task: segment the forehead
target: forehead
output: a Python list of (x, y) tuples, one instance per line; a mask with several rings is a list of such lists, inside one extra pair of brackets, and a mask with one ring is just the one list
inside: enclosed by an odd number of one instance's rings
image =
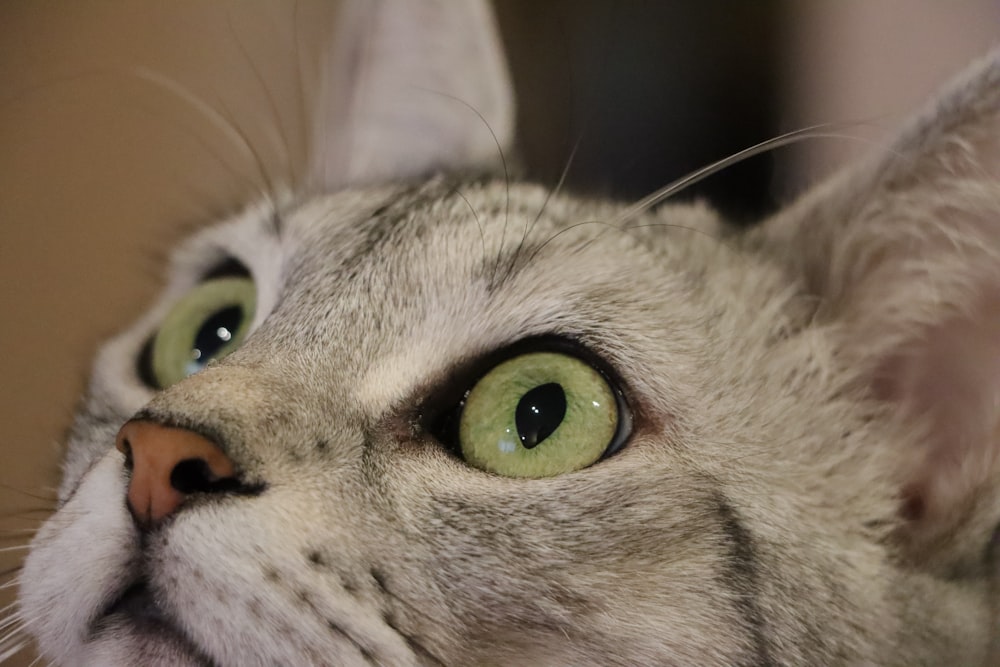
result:
[(401, 318), (412, 324), (411, 315), (458, 303), (454, 314), (465, 313), (475, 303), (514, 310), (528, 297), (551, 302), (557, 297), (570, 306), (577, 296), (599, 285), (612, 289), (643, 267), (641, 260), (651, 253), (632, 234), (609, 226), (613, 208), (586, 210), (569, 200), (547, 199), (543, 189), (522, 186), (509, 188), (503, 183), (467, 183), (458, 185), (441, 182), (417, 188), (349, 194), (314, 200), (293, 212), (281, 225), (283, 264), (281, 302), (300, 308), (323, 303), (345, 315), (351, 312), (358, 317), (378, 311), (384, 327)]
[(502, 181), (460, 182), (437, 180), (421, 186), (348, 192), (312, 199), (280, 216), (276, 227), (283, 240), (284, 280), (297, 286), (315, 280), (344, 284), (360, 279), (384, 278), (387, 272), (398, 278), (419, 278), (408, 285), (413, 288), (442, 276), (459, 275), (465, 280), (484, 281), (490, 293), (499, 293), (514, 278), (558, 270), (564, 284), (585, 278), (576, 271), (582, 266), (594, 269), (615, 265), (625, 274), (631, 258), (650, 254), (669, 261), (658, 263), (664, 271), (703, 271), (702, 247), (719, 247), (719, 241), (704, 230), (714, 226), (714, 215), (703, 207), (677, 206), (665, 214), (620, 217), (627, 208), (613, 203), (562, 196), (538, 186), (506, 183)]
[[(458, 182), (436, 181), (416, 187), (347, 192), (310, 200), (282, 218), (281, 233), (290, 237), (289, 254), (294, 256), (296, 265), (309, 264), (307, 273), (313, 276), (320, 265), (352, 279), (369, 268), (379, 270), (388, 263), (393, 269), (416, 270), (425, 275), (430, 259), (446, 260), (445, 269), (479, 273), (498, 285), (505, 278), (497, 264), (527, 259), (526, 253), (576, 221), (584, 222), (572, 237), (592, 237), (597, 230), (586, 227), (604, 224), (591, 213), (591, 220), (584, 220), (581, 212), (567, 210), (569, 202), (559, 198), (553, 199), (539, 187), (508, 185), (501, 182)], [(307, 275), (296, 275), (295, 280), (307, 279)]]

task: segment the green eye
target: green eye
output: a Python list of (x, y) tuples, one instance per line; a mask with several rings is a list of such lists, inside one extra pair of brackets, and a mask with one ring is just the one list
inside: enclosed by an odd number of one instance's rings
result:
[(458, 435), (461, 454), (470, 465), (505, 476), (529, 478), (549, 477), (581, 469), (592, 464), (619, 445), (627, 435), (627, 417), (619, 407), (618, 397), (602, 374), (576, 357), (554, 352), (540, 352), (521, 355), (499, 364), (476, 384), (467, 396), (459, 422)]
[(142, 374), (155, 388), (165, 388), (200, 370), (211, 360), (221, 358), (236, 348), (245, 337), (254, 316), (256, 301), (256, 291), (253, 281), (246, 277), (227, 277), (207, 281), (196, 287), (174, 306), (153, 338), (140, 364)]

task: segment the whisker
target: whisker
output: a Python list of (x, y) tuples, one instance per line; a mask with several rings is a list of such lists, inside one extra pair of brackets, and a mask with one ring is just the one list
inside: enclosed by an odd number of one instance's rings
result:
[(452, 192), (460, 197), (465, 203), (475, 219), (480, 232), (482, 248), (482, 254), (484, 263), (486, 259), (486, 246), (484, 229), (478, 213), (463, 193), (455, 187)]
[(4, 637), (0, 638), (0, 645), (22, 631), (27, 622), (15, 611), (7, 618), (0, 621), (0, 631), (8, 633)]
[[(10, 647), (5, 649), (0, 646), (0, 663), (1, 663), (12, 658), (20, 653), (30, 645), (29, 639), (21, 639)], [(36, 658), (29, 666), (36, 664), (40, 658)]]
[(23, 544), (19, 545), (0, 548), (0, 553), (7, 553), (17, 551), (26, 550), (30, 548), (30, 544)]
[(39, 507), (21, 508), (7, 512), (0, 512), (0, 518), (4, 519), (21, 518), (22, 515), (41, 513), (53, 513), (57, 508), (54, 506), (50, 507)]
[(0, 488), (17, 493), (38, 500), (56, 502), (57, 498), (55, 492), (50, 496), (45, 496), (39, 495), (5, 483), (0, 482)]
[(596, 225), (608, 227), (609, 230), (622, 231), (621, 227), (615, 226), (607, 221), (597, 220), (589, 220), (575, 223), (564, 228), (555, 233), (535, 249), (528, 260), (528, 264), (532, 263), (540, 252), (551, 242), (563, 234), (571, 231), (579, 227), (587, 225)]
[[(18, 610), (13, 610), (7, 617), (0, 620), (0, 628), (6, 633), (0, 641), (0, 643), (7, 640), (26, 624), (26, 619), (23, 618)], [(11, 610), (15, 603), (4, 608), (4, 611)]]
[(243, 135), (236, 131), (219, 112), (178, 82), (162, 74), (141, 66), (133, 66), (128, 69), (135, 77), (148, 82), (177, 97), (222, 132), (223, 136), (227, 137), (234, 147), (242, 151), (246, 159), (254, 159), (253, 151)]
[(13, 636), (0, 641), (0, 664), (12, 658), (29, 646), (29, 640), (19, 631)]
[[(224, 137), (241, 153), (242, 158), (255, 166), (259, 182), (255, 182), (212, 149), (199, 133), (187, 129), (187, 134), (220, 163), (232, 176), (258, 189), (264, 188), (274, 196), (275, 190), (261, 157), (247, 136), (235, 123), (178, 82), (162, 74), (140, 66), (134, 66), (124, 70), (129, 74), (166, 92), (171, 94), (185, 104), (221, 132)], [(147, 110), (155, 114), (153, 110)]]
[(254, 145), (249, 136), (237, 123), (234, 116), (222, 100), (216, 100), (225, 112), (225, 118), (231, 123), (233, 131), (241, 137), (253, 159), (257, 172), (266, 191), (267, 203), (271, 205), (273, 214), (277, 215), (278, 196), (278, 190), (263, 157)]
[(478, 117), (490, 134), (496, 146), (503, 170), (505, 181), (505, 214), (500, 243), (490, 282), (491, 287), (494, 283), (501, 258), (508, 224), (510, 207), (510, 175), (507, 161), (501, 144), (495, 132), (481, 112), (464, 100), (453, 95), (446, 93), (421, 87), (415, 88), (430, 93), (439, 95), (457, 102), (473, 112)]
[(9, 628), (4, 635), (0, 637), (0, 664), (18, 654), (26, 648), (31, 647), (32, 641), (26, 629), (30, 626), (28, 619), (22, 618), (17, 612), (12, 618), (18, 622)]
[(158, 109), (140, 102), (133, 102), (132, 104), (146, 113), (166, 123), (195, 143), (211, 157), (234, 179), (255, 189), (260, 189), (260, 185), (226, 159), (218, 152), (196, 131), (182, 123), (176, 118), (165, 115)]
[(529, 263), (553, 240), (562, 234), (582, 225), (597, 224), (608, 228), (580, 246), (577, 250), (582, 250), (612, 231), (628, 232), (629, 230), (658, 226), (680, 229), (703, 234), (718, 241), (739, 257), (739, 253), (734, 248), (718, 237), (703, 230), (669, 223), (656, 223), (626, 224), (631, 220), (686, 188), (726, 168), (751, 157), (794, 143), (808, 139), (819, 138), (834, 138), (870, 141), (866, 138), (823, 131), (823, 130), (858, 126), (857, 122), (817, 125), (789, 132), (767, 140), (712, 163), (678, 179), (645, 197), (623, 211), (610, 221), (586, 221), (568, 226), (555, 233), (535, 250), (529, 259)]
[(677, 224), (667, 223), (650, 223), (620, 227), (614, 226), (609, 223), (602, 223), (609, 227), (574, 249), (574, 252), (579, 253), (584, 251), (592, 244), (597, 242), (606, 235), (614, 231), (628, 234), (634, 230), (653, 227), (661, 227), (682, 230), (689, 232), (701, 234), (716, 241), (720, 246), (729, 250), (738, 259), (743, 257), (734, 247), (724, 240), (704, 230)]
[(766, 140), (711, 163), (680, 178), (659, 189), (627, 208), (612, 221), (613, 225), (618, 226), (625, 223), (688, 187), (722, 170), (747, 159), (778, 148), (808, 139), (821, 138), (836, 138), (869, 141), (863, 138), (833, 132), (839, 128), (855, 127), (859, 123), (832, 123), (816, 125), (792, 131)]
[(582, 135), (575, 143), (562, 170), (559, 178), (554, 188), (549, 188), (538, 212), (530, 222), (526, 224), (520, 241), (516, 249), (505, 276), (504, 281), (508, 279), (516, 264), (531, 231), (543, 215), (546, 208), (552, 197), (556, 195), (561, 191), (576, 156), (581, 143)]
[(233, 25), (231, 12), (227, 12), (227, 23), (231, 34), (238, 48), (249, 66), (250, 70), (263, 93), (268, 110), (274, 121), (273, 128), (269, 123), (267, 127), (274, 130), (278, 137), (278, 145), (284, 148), (279, 153), (289, 171), (290, 177), (293, 184), (297, 182), (295, 171), (290, 155), (290, 147), (288, 138), (284, 131), (284, 125), (275, 100), (255, 61)]
[[(0, 609), (0, 616), (8, 612), (17, 607), (18, 603), (16, 601), (11, 603), (10, 603)], [(10, 618), (14, 618), (15, 614), (9, 618), (3, 621), (0, 621), (0, 627), (3, 627), (3, 624), (9, 622)]]

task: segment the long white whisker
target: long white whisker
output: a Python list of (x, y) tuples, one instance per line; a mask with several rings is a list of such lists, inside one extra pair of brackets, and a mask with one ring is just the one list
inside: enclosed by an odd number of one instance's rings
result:
[(500, 244), (493, 270), (490, 283), (494, 284), (502, 254), (509, 219), (510, 203), (510, 176), (508, 164), (500, 141), (490, 124), (479, 110), (464, 100), (453, 95), (439, 91), (417, 86), (416, 89), (441, 96), (445, 98), (453, 100), (466, 107), (476, 115), (490, 134), (497, 149), (505, 177), (505, 212)]
[(464, 202), (472, 214), (476, 222), (480, 232), (482, 251), (482, 257), (484, 265), (486, 261), (486, 253), (485, 232), (480, 218), (478, 213), (463, 193), (456, 188), (454, 191)]
[(7, 631), (7, 634), (0, 638), (0, 645), (1, 645), (22, 630), (26, 623), (25, 619), (22, 618), (16, 613), (0, 622), (0, 632)]
[[(0, 648), (0, 663), (12, 658), (29, 646), (29, 641), (22, 638), (8, 648)], [(37, 659), (30, 664), (33, 665), (39, 660)]]
[(276, 102), (252, 56), (233, 25), (231, 14), (227, 13), (227, 20), (230, 31), (239, 50), (247, 62), (256, 81), (263, 92), (268, 110), (274, 121), (273, 125), (267, 123), (268, 133), (272, 143), (280, 147), (279, 152), (289, 170), (292, 183), (296, 183), (296, 177), (290, 153), (290, 147), (287, 135), (285, 134), (281, 115), (278, 109)]
[(254, 154), (244, 137), (237, 133), (222, 115), (175, 80), (156, 72), (140, 66), (134, 66), (128, 69), (136, 76), (173, 94), (186, 103), (223, 133), (237, 149), (243, 152), (244, 159), (254, 160)]
[(248, 135), (239, 126), (235, 120), (235, 117), (221, 100), (217, 101), (227, 115), (223, 115), (220, 111), (220, 116), (227, 119), (233, 132), (240, 136), (251, 156), (261, 183), (268, 193), (268, 201), (273, 208), (277, 206), (278, 196), (278, 191), (262, 156), (250, 140)]
[(563, 168), (557, 183), (554, 188), (549, 189), (539, 210), (530, 223), (526, 223), (522, 236), (509, 267), (505, 279), (506, 280), (509, 276), (515, 265), (532, 230), (544, 213), (545, 210), (552, 197), (558, 195), (564, 184), (577, 153), (580, 146), (580, 139), (578, 139), (573, 148)]
[(216, 158), (234, 177), (245, 181), (257, 188), (266, 188), (266, 192), (270, 194), (269, 201), (276, 207), (277, 192), (260, 155), (245, 133), (241, 131), (235, 122), (197, 96), (178, 82), (162, 74), (140, 66), (134, 66), (127, 69), (132, 75), (163, 90), (174, 95), (219, 130), (240, 153), (242, 158), (250, 162), (255, 168), (259, 182), (255, 182), (213, 151), (197, 133), (190, 131), (190, 136), (210, 154)]
[(756, 144), (696, 170), (678, 179), (659, 189), (627, 208), (610, 223), (618, 226), (640, 215), (673, 195), (698, 182), (722, 170), (749, 158), (769, 151), (807, 139), (820, 138), (835, 138), (868, 141), (860, 137), (834, 132), (837, 128), (855, 127), (858, 123), (841, 123), (816, 125), (789, 132)]
[(13, 518), (22, 518), (23, 515), (36, 514), (40, 512), (52, 513), (56, 511), (56, 507), (45, 506), (47, 507), (28, 507), (18, 508), (8, 513), (4, 513), (0, 514), (0, 517)]
[(0, 653), (4, 652), (4, 646), (12, 643), (19, 644), (25, 641), (24, 636), (27, 623), (21, 618), (13, 617), (16, 623), (12, 624), (5, 622), (0, 625), (0, 632), (7, 631), (0, 639)]
[(23, 568), (23, 564), (18, 564), (1, 571), (0, 572), (0, 577), (11, 577), (4, 584), (8, 583), (11, 581), (16, 581), (19, 575)]
[(206, 152), (210, 156), (215, 159), (222, 168), (235, 179), (254, 188), (261, 189), (262, 186), (249, 175), (243, 172), (228, 159), (218, 152), (197, 132), (174, 119), (166, 117), (159, 109), (155, 109), (145, 104), (135, 103), (135, 106), (142, 109), (147, 113), (161, 119), (171, 121), (171, 126), (180, 130)]
[(2, 489), (38, 500), (42, 501), (53, 502), (57, 501), (57, 492), (49, 487), (43, 487), (40, 491), (51, 492), (50, 496), (39, 495), (12, 485), (0, 482), (0, 489)]
[(0, 548), (0, 553), (10, 552), (22, 550), (26, 550), (30, 548), (30, 544), (21, 544), (23, 545), (18, 545), (7, 547)]

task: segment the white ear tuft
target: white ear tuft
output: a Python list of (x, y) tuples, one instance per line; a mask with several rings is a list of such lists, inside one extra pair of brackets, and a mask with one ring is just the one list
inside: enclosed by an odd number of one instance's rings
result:
[(507, 148), (512, 136), (513, 102), (508, 74), (490, 6), (484, 0), (345, 0), (339, 13), (337, 29), (330, 42), (322, 76), (325, 89), (316, 118), (311, 169), (315, 186), (327, 190), (345, 185), (413, 177), (439, 169), (455, 169), (500, 163), (500, 147)]
[(913, 442), (900, 455), (914, 462), (908, 484), (901, 491), (901, 515), (908, 520), (901, 536), (911, 556), (945, 571), (975, 566), (1000, 519), (1000, 50), (963, 77), (885, 151), (814, 192), (766, 224), (759, 233), (793, 263), (811, 291), (823, 298), (819, 318), (843, 330), (842, 356), (870, 385), (874, 395), (895, 407), (901, 423), (910, 422)]

